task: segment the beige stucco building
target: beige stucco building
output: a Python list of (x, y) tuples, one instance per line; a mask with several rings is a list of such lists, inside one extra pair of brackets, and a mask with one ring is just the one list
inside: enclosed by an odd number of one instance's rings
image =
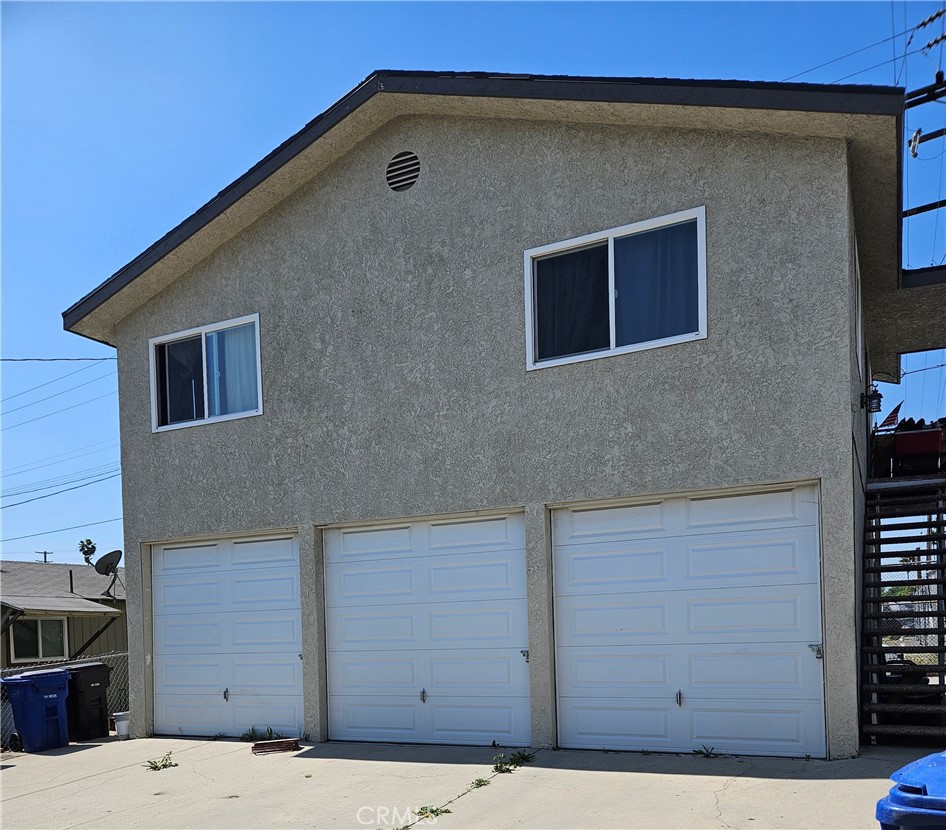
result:
[[(687, 751), (705, 744), (731, 752), (842, 757), (858, 752), (858, 559), (862, 536), (867, 419), (860, 400), (874, 373), (896, 371), (899, 342), (882, 309), (898, 301), (902, 89), (388, 72), (374, 75), (65, 314), (65, 327), (118, 349), (133, 727), (135, 734), (238, 734), (253, 724), (328, 738)], [(943, 310), (942, 286), (916, 288), (907, 303)]]

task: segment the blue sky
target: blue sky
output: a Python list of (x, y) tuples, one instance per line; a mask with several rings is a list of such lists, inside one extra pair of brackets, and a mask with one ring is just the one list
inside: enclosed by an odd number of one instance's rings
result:
[[(907, 49), (909, 30), (941, 6), (937, 3), (346, 3), (2, 3), (2, 59), (2, 379), (0, 408), (3, 479), (2, 556), (35, 560), (34, 550), (52, 550), (56, 562), (81, 562), (77, 541), (90, 536), (102, 552), (122, 546), (121, 515), (115, 362), (9, 362), (11, 358), (115, 357), (112, 349), (62, 331), (60, 313), (178, 223), (374, 70), (380, 68), (781, 81), (832, 60), (796, 81), (892, 84), (913, 88), (931, 83), (942, 60), (942, 46), (922, 52), (922, 46), (942, 32), (946, 17), (917, 33)], [(911, 373), (900, 387), (884, 387), (884, 410), (906, 397), (903, 415), (932, 417), (946, 413), (946, 370)], [(913, 268), (938, 263), (946, 254), (946, 210), (910, 221), (904, 262)], [(907, 160), (908, 206), (943, 196), (944, 141), (922, 144), (919, 160)], [(911, 111), (906, 128), (928, 131), (946, 126), (946, 106), (931, 105)], [(946, 351), (907, 358), (905, 371), (946, 362)], [(839, 62), (833, 59), (869, 47)]]

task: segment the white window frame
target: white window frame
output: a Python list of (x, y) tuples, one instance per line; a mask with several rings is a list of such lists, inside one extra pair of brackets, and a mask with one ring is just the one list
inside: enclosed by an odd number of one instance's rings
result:
[[(706, 256), (705, 205), (659, 217), (528, 249), (524, 253), (526, 359), (526, 370), (538, 369), (592, 360), (699, 340), (707, 338)], [(614, 239), (683, 223), (696, 220), (697, 237), (698, 297), (698, 331), (657, 340), (616, 347), (614, 248)], [(607, 241), (608, 258), (610, 347), (598, 351), (552, 358), (539, 361), (535, 359), (536, 318), (535, 305), (535, 261), (546, 256), (564, 253)]]
[[(263, 414), (259, 313), (255, 313), (225, 321), (193, 328), (149, 339), (149, 364), (152, 422), (152, 432), (156, 433), (255, 416)], [(207, 374), (206, 345), (207, 334), (253, 322), (255, 328), (256, 344), (257, 403), (256, 409), (219, 416), (209, 416), (209, 387)], [(156, 347), (177, 341), (191, 338), (201, 336), (204, 403), (205, 417), (175, 424), (159, 425), (159, 399), (157, 391), (157, 366), (155, 357)]]
[[(68, 626), (66, 617), (47, 617), (21, 616), (14, 621), (9, 630), (9, 637), (10, 657), (12, 663), (34, 663), (67, 660), (69, 656)], [(17, 622), (26, 622), (29, 621), (38, 621), (37, 633), (38, 639), (37, 645), (39, 656), (17, 657), (15, 651), (14, 627)], [(58, 655), (46, 657), (42, 655), (42, 637), (41, 628), (47, 622), (57, 622), (61, 622), (63, 634), (63, 655)]]

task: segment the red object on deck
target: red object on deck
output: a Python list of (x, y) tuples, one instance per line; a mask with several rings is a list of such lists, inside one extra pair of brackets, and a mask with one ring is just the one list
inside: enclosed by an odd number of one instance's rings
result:
[(894, 455), (897, 457), (923, 455), (937, 455), (942, 452), (943, 444), (943, 431), (938, 429), (899, 432), (894, 434)]

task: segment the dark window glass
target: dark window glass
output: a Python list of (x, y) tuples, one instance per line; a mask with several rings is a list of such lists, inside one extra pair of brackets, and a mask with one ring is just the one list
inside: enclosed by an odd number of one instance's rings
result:
[(158, 395), (159, 399), (159, 425), (162, 426), (204, 418), (203, 360), (202, 337), (190, 338), (156, 346)]
[(614, 239), (616, 347), (646, 342), (699, 331), (697, 222), (691, 221)]
[(608, 289), (608, 247), (603, 244), (537, 260), (535, 264), (536, 361), (606, 349), (610, 347), (610, 335)]
[(14, 654), (17, 659), (30, 658), (39, 658), (38, 620), (16, 620), (13, 626)]

